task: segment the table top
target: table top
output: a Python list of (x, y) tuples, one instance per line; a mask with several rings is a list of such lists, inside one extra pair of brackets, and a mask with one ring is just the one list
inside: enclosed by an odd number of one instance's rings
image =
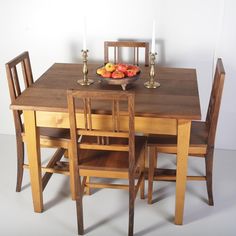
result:
[[(155, 89), (147, 89), (143, 84), (149, 77), (150, 68), (148, 67), (141, 66), (140, 78), (131, 85), (127, 86), (127, 90), (135, 92), (135, 115), (152, 117), (199, 120), (201, 115), (198, 89), (196, 71), (195, 69), (155, 67), (155, 79), (162, 85)], [(83, 78), (82, 70), (83, 66), (82, 64), (60, 63), (55, 63), (37, 80), (18, 97), (11, 105), (11, 109), (20, 110), (50, 111), (63, 112), (67, 112), (67, 104), (66, 93), (67, 89), (86, 90), (122, 90), (121, 86), (115, 85), (108, 85), (99, 82), (99, 79), (96, 70), (102, 64), (88, 64), (88, 78), (96, 81), (91, 86), (82, 86), (76, 81)]]

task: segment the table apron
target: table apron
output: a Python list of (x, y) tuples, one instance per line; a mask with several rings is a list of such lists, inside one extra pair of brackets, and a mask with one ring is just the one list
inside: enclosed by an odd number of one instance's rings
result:
[[(163, 118), (151, 117), (147, 117), (135, 116), (135, 130), (137, 133), (152, 134), (160, 134), (177, 135), (177, 126), (178, 122), (177, 119)], [(65, 128), (69, 128), (69, 114), (65, 112), (56, 112), (36, 111), (36, 125), (39, 127), (44, 127)], [(112, 122), (111, 115), (96, 114), (92, 115), (93, 125), (93, 129), (112, 129)], [(120, 127), (121, 130), (128, 130), (128, 116), (121, 116), (121, 120)], [(78, 123), (77, 124), (79, 128), (84, 128), (84, 114), (77, 113), (77, 119)]]

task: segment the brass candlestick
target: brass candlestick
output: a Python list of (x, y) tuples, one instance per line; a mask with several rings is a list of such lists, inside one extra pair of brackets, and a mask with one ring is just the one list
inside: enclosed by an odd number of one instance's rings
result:
[(144, 83), (144, 86), (147, 88), (156, 88), (160, 86), (160, 83), (159, 83), (155, 81), (154, 82), (155, 72), (154, 68), (155, 64), (155, 61), (157, 53), (154, 53), (150, 52), (150, 74), (149, 72), (150, 77), (148, 81)]
[(89, 85), (95, 82), (93, 81), (95, 80), (88, 79), (87, 75), (88, 75), (87, 59), (88, 55), (88, 51), (87, 49), (85, 50), (80, 51), (82, 52), (83, 64), (83, 79), (81, 79), (77, 81), (79, 84), (84, 86), (85, 85)]

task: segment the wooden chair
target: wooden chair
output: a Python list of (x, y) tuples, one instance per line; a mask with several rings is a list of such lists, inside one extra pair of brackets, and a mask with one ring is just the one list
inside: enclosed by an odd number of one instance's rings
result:
[[(76, 204), (77, 208), (79, 234), (83, 234), (83, 219), (82, 194), (85, 186), (96, 188), (120, 188), (129, 190), (129, 235), (133, 235), (134, 207), (134, 203), (137, 192), (140, 186), (141, 198), (144, 198), (144, 170), (145, 152), (144, 150), (146, 139), (145, 137), (136, 137), (134, 129), (134, 93), (119, 91), (68, 91), (68, 107), (70, 123), (70, 131), (72, 143), (72, 161), (74, 165), (73, 169), (75, 178), (75, 185), (77, 196)], [(128, 179), (128, 185), (120, 184), (110, 184), (86, 183), (86, 177), (92, 177), (118, 179)], [(84, 113), (84, 120), (77, 120), (75, 110), (80, 108), (83, 106), (82, 112)], [(110, 116), (100, 117), (105, 120), (101, 123), (93, 119), (99, 114), (110, 114)], [(79, 144), (77, 140), (80, 134), (82, 137)], [(135, 185), (135, 177), (138, 179)], [(82, 181), (81, 176), (84, 176)]]
[[(57, 164), (67, 150), (69, 142), (68, 141), (70, 137), (69, 129), (44, 128), (40, 128), (40, 146), (46, 147), (57, 148), (57, 149), (48, 163), (46, 167), (42, 167), (42, 171), (46, 172), (42, 179), (42, 189), (44, 190), (53, 172), (54, 173), (59, 173), (69, 175), (69, 171), (60, 170), (60, 168)], [(6, 63), (6, 69), (9, 88), (11, 101), (12, 103), (21, 94), (23, 90), (33, 85), (33, 79), (30, 60), (28, 52), (24, 52), (12, 60)], [(22, 114), (24, 112), (14, 110), (13, 112), (15, 127), (17, 150), (17, 176), (16, 191), (19, 192), (21, 191), (22, 181), (24, 168), (28, 168), (28, 165), (24, 163), (24, 144), (25, 140), (23, 119)], [(24, 81), (23, 86), (20, 82), (21, 75)], [(22, 74), (20, 74), (21, 68), (22, 70)], [(23, 87), (24, 89), (20, 89)]]
[(109, 52), (109, 48), (113, 48), (114, 50), (114, 57), (113, 59), (115, 64), (117, 63), (121, 63), (122, 61), (121, 52), (121, 48), (125, 48), (124, 47), (133, 49), (133, 58), (131, 62), (135, 65), (139, 65), (139, 53), (141, 48), (144, 48), (145, 54), (145, 60), (144, 62), (145, 66), (149, 66), (149, 44), (148, 42), (122, 41), (105, 41), (104, 44), (104, 62), (105, 64), (109, 62), (110, 62)]
[[(214, 151), (215, 139), (217, 124), (219, 113), (224, 82), (225, 77), (225, 73), (222, 60), (218, 58), (217, 62), (214, 79), (206, 119), (205, 121), (192, 121), (191, 128), (190, 138), (189, 155), (192, 156), (202, 157), (205, 158), (206, 174), (203, 176), (188, 176), (186, 180), (205, 180), (207, 185), (207, 189), (208, 195), (209, 205), (214, 205), (213, 197), (212, 184), (213, 157)], [(177, 150), (177, 136), (149, 136), (147, 143), (148, 148), (152, 148), (152, 152), (149, 158), (149, 164), (148, 191), (148, 203), (151, 204), (152, 200), (153, 183), (154, 175), (156, 180), (176, 180), (175, 172), (172, 171), (172, 176), (166, 176), (167, 170), (161, 170), (163, 174), (158, 175), (158, 170), (155, 174), (155, 167), (157, 163), (157, 153), (159, 152), (176, 154)]]

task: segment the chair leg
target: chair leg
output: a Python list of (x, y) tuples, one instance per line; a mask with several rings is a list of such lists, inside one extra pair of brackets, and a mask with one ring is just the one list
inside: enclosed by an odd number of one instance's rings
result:
[(145, 199), (145, 163), (146, 155), (145, 157), (146, 152), (145, 149), (144, 151), (141, 162), (140, 166), (142, 174), (143, 174), (142, 181), (140, 187), (140, 197), (141, 199)]
[(16, 192), (20, 192), (21, 190), (23, 176), (24, 168), (23, 169), (24, 161), (24, 143), (23, 143), (21, 138), (17, 137), (16, 139), (17, 147), (17, 179), (16, 188)]
[[(85, 191), (86, 196), (87, 195), (91, 195), (91, 188), (88, 186), (86, 186)], [(89, 185), (90, 181), (90, 176), (87, 176), (86, 181), (86, 185), (88, 183)]]
[(213, 159), (214, 149), (212, 148), (213, 149), (209, 150), (207, 154), (205, 159), (206, 169), (206, 180), (208, 196), (209, 205), (213, 206), (214, 204), (213, 198), (212, 181), (213, 164)]
[(84, 233), (83, 217), (83, 213), (82, 198), (81, 193), (78, 194), (81, 196), (77, 197), (76, 202), (76, 207), (77, 217), (78, 233), (79, 235), (83, 235)]
[(78, 171), (76, 171), (75, 176), (75, 182), (74, 180), (75, 187), (74, 185), (75, 195), (76, 207), (77, 217), (78, 233), (79, 235), (83, 235), (84, 233), (83, 213), (83, 189), (81, 181), (81, 175), (80, 177), (79, 170), (76, 168), (74, 169), (77, 169)]
[(77, 172), (77, 168), (78, 162), (77, 164), (77, 159), (74, 159), (73, 156), (73, 152), (71, 144), (69, 144), (68, 148), (69, 164), (70, 181), (70, 186), (71, 196), (72, 200), (76, 200), (76, 192), (77, 184), (75, 182), (78, 180), (76, 179), (78, 174)]
[(133, 236), (134, 222), (134, 209), (135, 193), (135, 183), (134, 174), (131, 174), (133, 175), (129, 177), (129, 221), (128, 232), (128, 236)]
[(153, 182), (154, 178), (155, 168), (157, 164), (157, 152), (155, 147), (150, 147), (149, 150), (149, 162), (148, 179), (148, 204), (152, 204), (153, 187)]

